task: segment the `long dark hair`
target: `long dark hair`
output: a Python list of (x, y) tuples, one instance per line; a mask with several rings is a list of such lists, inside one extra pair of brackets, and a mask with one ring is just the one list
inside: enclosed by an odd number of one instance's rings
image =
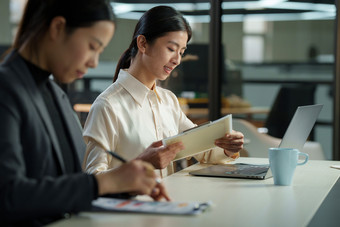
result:
[(135, 57), (138, 51), (137, 42), (137, 36), (142, 35), (146, 37), (147, 42), (151, 44), (153, 42), (158, 38), (164, 36), (167, 32), (182, 31), (186, 31), (188, 35), (187, 43), (191, 39), (192, 33), (191, 27), (182, 14), (173, 8), (168, 6), (157, 6), (145, 12), (138, 22), (135, 28), (131, 43), (129, 47), (122, 55), (117, 65), (113, 81), (114, 82), (117, 80), (120, 69), (127, 68), (130, 66), (131, 59)]
[(98, 21), (106, 20), (114, 22), (115, 20), (114, 14), (110, 3), (106, 0), (28, 0), (19, 27), (13, 46), (16, 49), (20, 49), (23, 45), (27, 45), (31, 53), (37, 50), (40, 38), (45, 34), (53, 18), (60, 15), (66, 19), (66, 31), (71, 34), (76, 28), (85, 27), (89, 27)]

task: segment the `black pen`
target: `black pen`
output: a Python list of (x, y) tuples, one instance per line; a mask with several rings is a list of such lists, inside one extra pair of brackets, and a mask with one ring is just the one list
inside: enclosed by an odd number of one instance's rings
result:
[[(127, 161), (119, 155), (116, 153), (112, 151), (106, 150), (106, 152), (115, 158), (119, 160), (124, 163), (127, 163)], [(163, 181), (159, 178), (156, 178), (156, 183), (158, 184), (162, 182)]]
[(110, 154), (110, 155), (124, 163), (127, 163), (127, 161), (116, 153), (108, 150), (106, 152)]

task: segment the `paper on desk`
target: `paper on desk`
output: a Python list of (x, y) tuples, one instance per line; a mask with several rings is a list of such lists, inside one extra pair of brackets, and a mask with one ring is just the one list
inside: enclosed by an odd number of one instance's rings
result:
[(211, 204), (210, 202), (206, 203), (192, 202), (164, 202), (148, 201), (130, 200), (126, 199), (104, 198), (101, 197), (91, 202), (94, 211), (106, 211), (123, 212), (146, 213), (163, 214), (186, 215), (192, 215), (201, 213), (207, 209)]
[(200, 126), (194, 128), (183, 132), (175, 136), (163, 139), (163, 144), (168, 145), (172, 144), (176, 142), (182, 141), (185, 147), (186, 148), (177, 154), (174, 160), (176, 160), (192, 156), (212, 148), (216, 146), (214, 143), (216, 139), (223, 137), (226, 133), (230, 133), (232, 130), (232, 115), (228, 115), (224, 117), (204, 125)]

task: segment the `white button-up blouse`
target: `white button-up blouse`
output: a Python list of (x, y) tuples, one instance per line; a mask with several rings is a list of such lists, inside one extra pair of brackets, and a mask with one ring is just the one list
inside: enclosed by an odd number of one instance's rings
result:
[[(116, 152), (127, 160), (131, 160), (135, 158), (154, 142), (173, 135), (195, 126), (193, 122), (187, 118), (181, 109), (177, 98), (171, 91), (155, 86), (152, 91), (125, 70), (120, 70), (117, 81), (110, 86), (101, 94), (97, 98), (93, 104), (90, 111), (85, 124), (83, 136), (87, 147), (83, 165), (84, 170), (90, 173), (96, 173), (117, 167), (122, 164), (104, 151), (109, 150)], [(222, 163), (233, 160), (225, 155), (223, 149), (217, 148), (194, 156), (199, 162)], [(163, 177), (173, 173), (173, 165), (171, 164), (166, 168), (157, 173)]]

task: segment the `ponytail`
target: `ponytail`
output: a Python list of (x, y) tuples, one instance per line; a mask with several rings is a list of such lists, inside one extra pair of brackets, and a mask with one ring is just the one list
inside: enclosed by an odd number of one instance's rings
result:
[(121, 56), (118, 62), (114, 76), (113, 80), (113, 84), (118, 78), (118, 76), (120, 69), (122, 69), (129, 68), (130, 66), (131, 59), (130, 48), (126, 50)]
[(131, 43), (129, 47), (121, 56), (118, 62), (114, 76), (113, 80), (113, 84), (118, 78), (119, 72), (121, 69), (125, 69), (130, 67), (131, 59), (135, 57), (137, 53), (137, 49), (138, 50), (136, 42), (137, 38), (134, 38)]

